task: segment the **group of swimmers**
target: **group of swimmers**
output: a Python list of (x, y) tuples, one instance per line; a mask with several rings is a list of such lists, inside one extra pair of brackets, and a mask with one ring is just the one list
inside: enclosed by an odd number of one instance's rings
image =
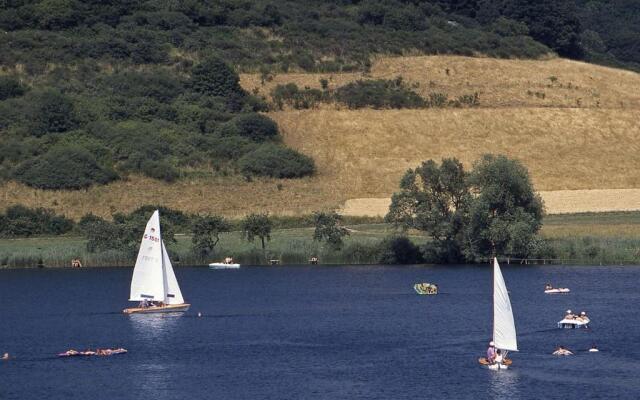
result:
[(127, 352), (127, 350), (123, 348), (108, 349), (99, 349), (99, 348), (94, 351), (90, 350), (83, 351), (79, 351), (72, 349), (66, 351), (57, 355), (63, 357), (78, 356), (108, 356), (118, 354), (122, 354)]
[[(553, 355), (562, 356), (567, 356), (575, 354), (564, 346), (558, 346), (558, 348), (552, 353)], [(588, 352), (599, 352), (599, 350), (595, 344), (594, 344), (589, 348)]]

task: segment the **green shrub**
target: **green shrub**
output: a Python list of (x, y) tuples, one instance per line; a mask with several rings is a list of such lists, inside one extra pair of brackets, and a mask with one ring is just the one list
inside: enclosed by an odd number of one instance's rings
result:
[(406, 237), (392, 237), (382, 241), (379, 246), (379, 262), (382, 264), (418, 264), (423, 262), (423, 258), (419, 248)]
[(22, 236), (28, 236), (42, 234), (46, 234), (57, 235), (66, 233), (73, 229), (74, 225), (73, 221), (61, 215), (56, 215), (52, 210), (41, 208), (31, 209), (21, 205), (16, 205), (8, 208), (4, 215), (0, 213), (0, 235), (9, 237)]
[(53, 133), (64, 132), (74, 128), (77, 124), (77, 122), (74, 110), (74, 106), (70, 99), (55, 89), (47, 89), (42, 91), (31, 92), (24, 98), (25, 102), (24, 118), (27, 126), (31, 134), (35, 136), (42, 136), (47, 133)]
[(195, 66), (192, 71), (191, 81), (191, 85), (194, 90), (198, 92), (213, 96), (229, 97), (235, 95), (245, 96), (244, 90), (240, 87), (238, 74), (221, 59), (214, 57), (210, 57)]
[[(306, 109), (313, 108), (320, 102), (329, 98), (320, 90), (307, 88), (300, 90), (295, 83), (289, 83), (285, 85), (277, 85), (273, 90), (271, 94), (272, 98), (278, 109), (283, 109), (284, 105), (286, 104), (296, 109)], [(328, 86), (328, 82), (324, 79), (320, 81), (325, 90)]]
[(100, 166), (92, 154), (82, 147), (57, 147), (49, 151), (41, 157), (30, 159), (22, 163), (14, 170), (13, 177), (24, 184), (41, 189), (79, 189), (88, 187), (94, 184), (105, 184), (118, 178), (113, 170)]
[(246, 154), (254, 150), (258, 147), (258, 144), (246, 138), (237, 136), (230, 136), (228, 137), (223, 137), (212, 142), (209, 149), (206, 150), (207, 154), (211, 155), (214, 159), (237, 160)]
[(238, 162), (239, 168), (244, 174), (249, 175), (267, 176), (277, 178), (297, 178), (312, 175), (315, 171), (315, 166), (312, 159), (293, 150), (273, 144), (265, 144), (242, 157)]
[(27, 87), (22, 84), (18, 79), (10, 76), (0, 76), (0, 101), (2, 101), (10, 98), (19, 97), (26, 93)]
[(376, 109), (387, 108), (418, 108), (425, 107), (426, 103), (420, 96), (411, 90), (399, 78), (395, 80), (360, 80), (348, 84), (337, 89), (335, 93), (336, 100), (346, 105), (351, 109), (367, 107), (372, 107)]
[(237, 134), (243, 137), (245, 137), (256, 142), (263, 142), (269, 140), (275, 139), (278, 137), (279, 133), (277, 124), (272, 120), (266, 116), (254, 113), (250, 113), (246, 114), (241, 114), (237, 116), (230, 121), (237, 129)]
[(144, 160), (141, 165), (141, 171), (147, 176), (156, 179), (162, 180), (166, 182), (173, 182), (179, 178), (179, 172), (172, 164), (165, 160), (153, 161), (155, 160)]

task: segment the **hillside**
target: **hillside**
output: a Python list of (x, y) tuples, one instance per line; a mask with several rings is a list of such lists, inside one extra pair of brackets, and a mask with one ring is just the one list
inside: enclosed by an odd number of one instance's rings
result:
[[(400, 76), (423, 95), (433, 91), (445, 92), (450, 96), (478, 92), (480, 105), (473, 108), (439, 108), (392, 110), (349, 110), (334, 104), (323, 104), (318, 109), (269, 112), (268, 116), (278, 123), (285, 144), (313, 158), (319, 171), (315, 176), (294, 180), (255, 178), (250, 182), (238, 176), (227, 176), (221, 171), (195, 171), (170, 184), (132, 174), (128, 179), (79, 191), (44, 191), (9, 182), (0, 186), (0, 197), (3, 206), (19, 203), (49, 207), (76, 218), (90, 211), (106, 217), (114, 211), (129, 211), (140, 205), (161, 202), (167, 206), (193, 212), (214, 212), (232, 216), (258, 210), (282, 214), (303, 214), (319, 209), (339, 207), (348, 199), (388, 197), (395, 189), (402, 172), (428, 158), (459, 157), (468, 167), (480, 154), (488, 152), (503, 153), (519, 159), (529, 168), (537, 189), (546, 191), (588, 189), (640, 188), (639, 136), (640, 74), (561, 59), (535, 61), (439, 56), (422, 57), (382, 58), (375, 61), (367, 78), (393, 78)], [(278, 74), (263, 86), (259, 75), (241, 75), (241, 83), (245, 90), (267, 96), (275, 85), (294, 82), (301, 86), (319, 87), (321, 78), (328, 79), (330, 88), (363, 77), (359, 74)]]

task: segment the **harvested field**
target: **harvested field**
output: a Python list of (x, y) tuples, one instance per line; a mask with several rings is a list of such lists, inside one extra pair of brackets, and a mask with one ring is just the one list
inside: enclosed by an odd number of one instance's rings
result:
[(375, 61), (369, 74), (355, 73), (335, 74), (278, 74), (270, 81), (263, 83), (259, 74), (242, 74), (241, 85), (249, 91), (257, 90), (259, 94), (268, 98), (277, 84), (295, 83), (301, 88), (307, 87), (321, 89), (320, 79), (328, 79), (330, 90), (359, 79), (394, 79), (399, 76), (413, 87), (416, 92), (424, 96), (434, 92), (445, 93), (451, 98), (478, 92), (481, 107), (561, 107), (584, 108), (640, 108), (640, 75), (633, 72), (557, 58), (546, 60), (512, 60), (455, 56), (418, 56), (407, 57), (381, 58)]
[[(543, 191), (539, 192), (545, 203), (546, 213), (551, 214), (569, 214), (593, 212), (605, 212), (636, 211), (640, 210), (640, 189), (599, 189), (597, 190), (575, 190)], [(352, 216), (384, 216), (388, 211), (391, 198), (358, 198), (347, 200), (341, 210), (341, 214)]]

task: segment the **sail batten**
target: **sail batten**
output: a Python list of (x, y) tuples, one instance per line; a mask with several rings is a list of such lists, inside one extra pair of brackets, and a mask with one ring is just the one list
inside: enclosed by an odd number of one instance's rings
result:
[(515, 324), (510, 299), (497, 259), (494, 257), (494, 273), (493, 308), (494, 316), (493, 339), (496, 348), (512, 351), (518, 351)]

